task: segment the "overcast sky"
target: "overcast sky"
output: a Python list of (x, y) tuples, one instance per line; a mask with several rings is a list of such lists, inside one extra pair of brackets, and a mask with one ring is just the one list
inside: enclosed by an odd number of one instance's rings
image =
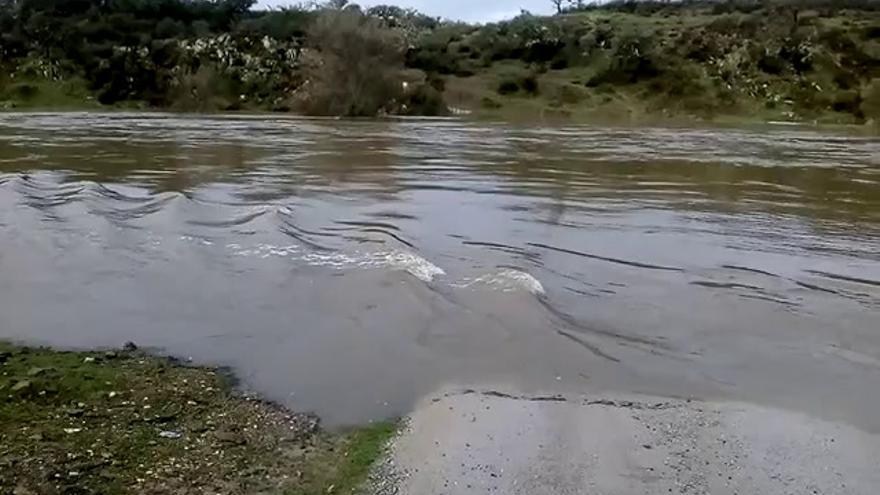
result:
[[(351, 1), (365, 7), (381, 4), (390, 4), (415, 8), (423, 13), (444, 18), (474, 22), (487, 22), (510, 18), (518, 14), (522, 8), (535, 13), (549, 13), (553, 10), (551, 0), (359, 0)], [(258, 5), (267, 7), (287, 5), (298, 2), (294, 0), (260, 0)]]

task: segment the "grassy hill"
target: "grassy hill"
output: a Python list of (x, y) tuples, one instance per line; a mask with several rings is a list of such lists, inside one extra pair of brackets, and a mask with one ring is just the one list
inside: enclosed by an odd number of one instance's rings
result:
[[(546, 18), (522, 16), (508, 23), (450, 34), (444, 42), (423, 41), (422, 47), (433, 47), (414, 62), (426, 70), (445, 73), (444, 96), (449, 105), (471, 109), (480, 115), (522, 119), (551, 118), (586, 120), (720, 119), (799, 120), (844, 123), (860, 123), (880, 117), (880, 11), (869, 9), (812, 8), (769, 5), (747, 11), (706, 4), (661, 6), (640, 12), (611, 8), (598, 8)], [(442, 28), (428, 36), (440, 37)]]

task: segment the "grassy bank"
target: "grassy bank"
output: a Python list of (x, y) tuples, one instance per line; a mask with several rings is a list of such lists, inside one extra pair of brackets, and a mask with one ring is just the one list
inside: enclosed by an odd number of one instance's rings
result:
[(76, 77), (69, 80), (55, 81), (37, 79), (4, 84), (0, 86), (0, 110), (92, 110), (101, 109), (102, 105), (96, 102), (84, 81)]
[(354, 494), (396, 428), (391, 422), (334, 434), (320, 430), (316, 417), (291, 412), (253, 397), (237, 395), (226, 375), (214, 369), (185, 366), (167, 359), (150, 356), (133, 349), (109, 352), (67, 352), (19, 347), (0, 341), (0, 493), (104, 493), (207, 493)]

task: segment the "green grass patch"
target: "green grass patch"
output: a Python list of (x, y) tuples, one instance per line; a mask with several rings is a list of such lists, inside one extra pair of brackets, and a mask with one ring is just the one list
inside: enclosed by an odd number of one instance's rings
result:
[(397, 427), (391, 421), (342, 432), (321, 431), (314, 416), (293, 413), (254, 397), (240, 395), (230, 388), (228, 376), (215, 369), (189, 366), (134, 350), (102, 352), (67, 352), (19, 347), (0, 341), (0, 493), (194, 493), (267, 493), (309, 495), (356, 492)]
[(334, 448), (326, 450), (314, 460), (315, 465), (323, 466), (323, 469), (316, 469), (304, 475), (300, 484), (288, 490), (285, 495), (316, 495), (330, 493), (345, 495), (356, 494), (368, 478), (371, 470), (377, 460), (381, 458), (385, 451), (385, 446), (397, 431), (397, 424), (393, 422), (382, 422), (373, 425), (349, 431), (338, 438)]
[(77, 78), (66, 80), (57, 81), (45, 80), (7, 80), (0, 84), (0, 109), (11, 110), (19, 109), (26, 110), (67, 110), (94, 109), (103, 107), (94, 98), (84, 81)]

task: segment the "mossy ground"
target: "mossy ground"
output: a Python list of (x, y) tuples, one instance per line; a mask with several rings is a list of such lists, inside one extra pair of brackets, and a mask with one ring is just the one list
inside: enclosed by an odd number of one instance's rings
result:
[[(649, 82), (618, 86), (607, 84), (596, 87), (588, 87), (583, 83), (590, 78), (590, 68), (569, 68), (536, 73), (526, 64), (516, 61), (495, 62), (484, 71), (469, 77), (450, 77), (446, 84), (445, 99), (451, 107), (470, 111), (474, 118), (518, 122), (627, 124), (646, 125), (685, 124), (708, 122), (731, 124), (752, 124), (778, 121), (831, 125), (860, 124), (851, 114), (822, 110), (813, 111), (809, 115), (797, 114), (788, 104), (769, 108), (763, 102), (744, 97), (729, 101), (718, 101), (712, 94), (702, 93), (672, 98), (654, 91)], [(504, 94), (498, 90), (501, 84), (512, 79), (521, 78), (526, 74), (535, 78), (537, 89), (534, 93), (521, 90)]]
[(236, 394), (225, 374), (213, 369), (185, 366), (167, 359), (150, 356), (135, 350), (107, 352), (67, 352), (19, 347), (0, 341), (0, 493), (98, 493), (107, 494), (130, 493), (272, 493), (301, 495), (356, 492), (396, 428), (391, 422), (335, 433), (321, 431), (314, 416), (293, 413), (253, 397)]
[(79, 79), (75, 79), (56, 81), (40, 79), (18, 80), (8, 80), (0, 81), (0, 109), (5, 110), (77, 110), (98, 109), (102, 107), (94, 98), (89, 91), (85, 82)]

